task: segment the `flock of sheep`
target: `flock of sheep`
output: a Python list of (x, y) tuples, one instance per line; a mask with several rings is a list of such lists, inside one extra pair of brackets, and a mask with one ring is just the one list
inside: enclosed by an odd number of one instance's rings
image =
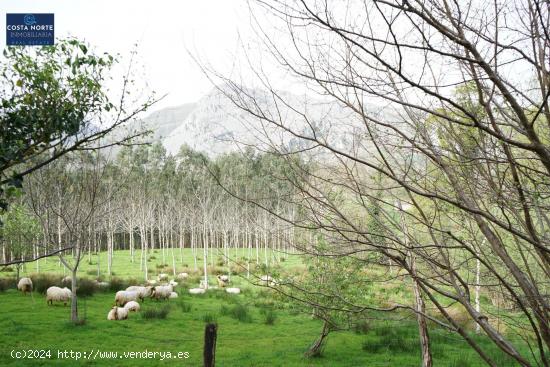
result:
[[(130, 286), (124, 290), (116, 292), (115, 297), (115, 304), (112, 309), (108, 312), (107, 320), (123, 320), (128, 318), (129, 312), (137, 312), (140, 308), (138, 301), (142, 302), (147, 298), (162, 300), (177, 298), (178, 294), (174, 291), (174, 287), (178, 285), (177, 280), (170, 280), (167, 274), (162, 273), (158, 275), (158, 280), (150, 280), (147, 285), (141, 286)], [(72, 297), (71, 290), (66, 287), (62, 288), (55, 286), (47, 288), (46, 295), (46, 299), (48, 306), (54, 302), (62, 302), (66, 305)], [(238, 294), (241, 292), (240, 288), (227, 287), (230, 281), (229, 275), (217, 275), (218, 288), (225, 288), (227, 293), (234, 294)], [(24, 294), (33, 290), (32, 280), (28, 277), (24, 277), (19, 280), (17, 288)], [(201, 280), (199, 287), (189, 289), (189, 294), (204, 294), (208, 287), (206, 282)], [(179, 273), (175, 279), (183, 281), (188, 277), (188, 273)], [(107, 282), (97, 282), (99, 287), (108, 286)], [(61, 281), (64, 283), (70, 282), (70, 277), (66, 277)]]

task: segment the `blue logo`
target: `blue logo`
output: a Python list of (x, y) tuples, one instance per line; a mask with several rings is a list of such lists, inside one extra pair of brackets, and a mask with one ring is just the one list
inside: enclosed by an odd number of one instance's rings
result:
[(32, 14), (24, 13), (22, 14), (6, 14), (6, 42), (8, 46), (25, 45), (54, 45), (54, 14), (50, 13)]
[(30, 14), (28, 14), (24, 16), (24, 24), (27, 25), (33, 25), (37, 23), (35, 19), (34, 15)]

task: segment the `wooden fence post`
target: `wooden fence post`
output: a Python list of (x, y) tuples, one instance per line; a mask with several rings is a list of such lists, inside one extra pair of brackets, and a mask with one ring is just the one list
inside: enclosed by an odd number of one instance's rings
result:
[(215, 353), (217, 334), (217, 326), (214, 322), (206, 325), (205, 329), (203, 358), (204, 356), (204, 367), (215, 367)]

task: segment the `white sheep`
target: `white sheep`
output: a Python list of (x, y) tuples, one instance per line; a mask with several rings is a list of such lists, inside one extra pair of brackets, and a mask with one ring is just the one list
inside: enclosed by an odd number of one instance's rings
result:
[(47, 288), (46, 296), (47, 304), (53, 304), (54, 301), (61, 302), (63, 302), (65, 306), (66, 305), (68, 301), (68, 300), (72, 298), (72, 295), (71, 290), (66, 287), (64, 289), (54, 286)]
[(118, 291), (115, 296), (115, 305), (120, 306), (124, 306), (127, 302), (132, 301), (137, 301), (139, 298), (139, 293), (135, 291)]
[(109, 283), (104, 281), (98, 281), (96, 280), (95, 282), (97, 287), (103, 289), (105, 289), (109, 287)]
[(267, 275), (262, 275), (260, 278), (261, 282), (265, 284), (267, 286), (273, 286), (277, 284), (276, 282), (271, 276)]
[(207, 289), (208, 287), (207, 281), (205, 279), (201, 279), (200, 282), (199, 287), (203, 289)]
[(68, 276), (64, 277), (61, 281), (61, 282), (63, 285), (67, 285), (72, 284), (72, 278), (71, 276)]
[(227, 283), (229, 283), (229, 277), (226, 275), (218, 275), (217, 277), (218, 285), (221, 289), (222, 288), (226, 287)]
[(190, 290), (189, 288), (189, 293), (192, 294), (203, 294), (207, 291), (203, 288), (191, 288)]
[(147, 284), (151, 286), (155, 286), (158, 282), (156, 280), (152, 279), (153, 280), (147, 280)]
[(173, 280), (172, 280), (168, 283), (173, 286), (174, 286), (174, 287), (178, 285), (178, 282), (177, 282)]
[(188, 273), (184, 272), (182, 273), (180, 273), (177, 275), (177, 279), (180, 280), (184, 280), (189, 277)]
[(159, 275), (158, 273), (158, 280), (159, 282), (163, 281), (167, 281), (168, 279), (168, 274), (164, 273), (160, 273)]
[(123, 320), (128, 318), (128, 309), (121, 307), (114, 306), (109, 312), (107, 316), (108, 321), (109, 320)]
[(178, 298), (178, 294), (175, 292), (171, 292), (169, 296), (170, 299)]
[(140, 306), (138, 302), (134, 301), (129, 301), (129, 302), (125, 304), (124, 308), (130, 311), (136, 312), (140, 310)]
[(126, 291), (133, 291), (138, 293), (138, 298), (142, 301), (146, 298), (151, 297), (153, 287), (151, 286), (131, 286), (126, 289)]
[(157, 286), (153, 288), (153, 291), (152, 298), (159, 299), (167, 299), (173, 291), (173, 286), (171, 285), (168, 285), (164, 286)]
[(25, 296), (27, 292), (32, 292), (33, 288), (33, 284), (31, 279), (27, 277), (24, 277), (20, 279), (17, 286), (18, 290), (22, 291)]
[(241, 291), (240, 288), (226, 288), (226, 292), (232, 294), (240, 294)]

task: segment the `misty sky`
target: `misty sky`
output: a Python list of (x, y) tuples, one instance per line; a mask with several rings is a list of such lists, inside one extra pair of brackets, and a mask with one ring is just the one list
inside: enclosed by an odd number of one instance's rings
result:
[(2, 47), (6, 45), (5, 22), (5, 13), (55, 13), (55, 37), (75, 36), (92, 44), (97, 50), (128, 55), (137, 41), (138, 47), (139, 62), (145, 69), (145, 74), (151, 88), (160, 94), (169, 94), (156, 108), (196, 101), (211, 89), (211, 84), (203, 75), (189, 56), (187, 50), (198, 53), (221, 70), (230, 70), (232, 63), (231, 55), (237, 51), (239, 37), (246, 38), (249, 33), (249, 21), (245, 2), (238, 0), (193, 0), (177, 1), (159, 0), (155, 1), (101, 0), (2, 0)]

